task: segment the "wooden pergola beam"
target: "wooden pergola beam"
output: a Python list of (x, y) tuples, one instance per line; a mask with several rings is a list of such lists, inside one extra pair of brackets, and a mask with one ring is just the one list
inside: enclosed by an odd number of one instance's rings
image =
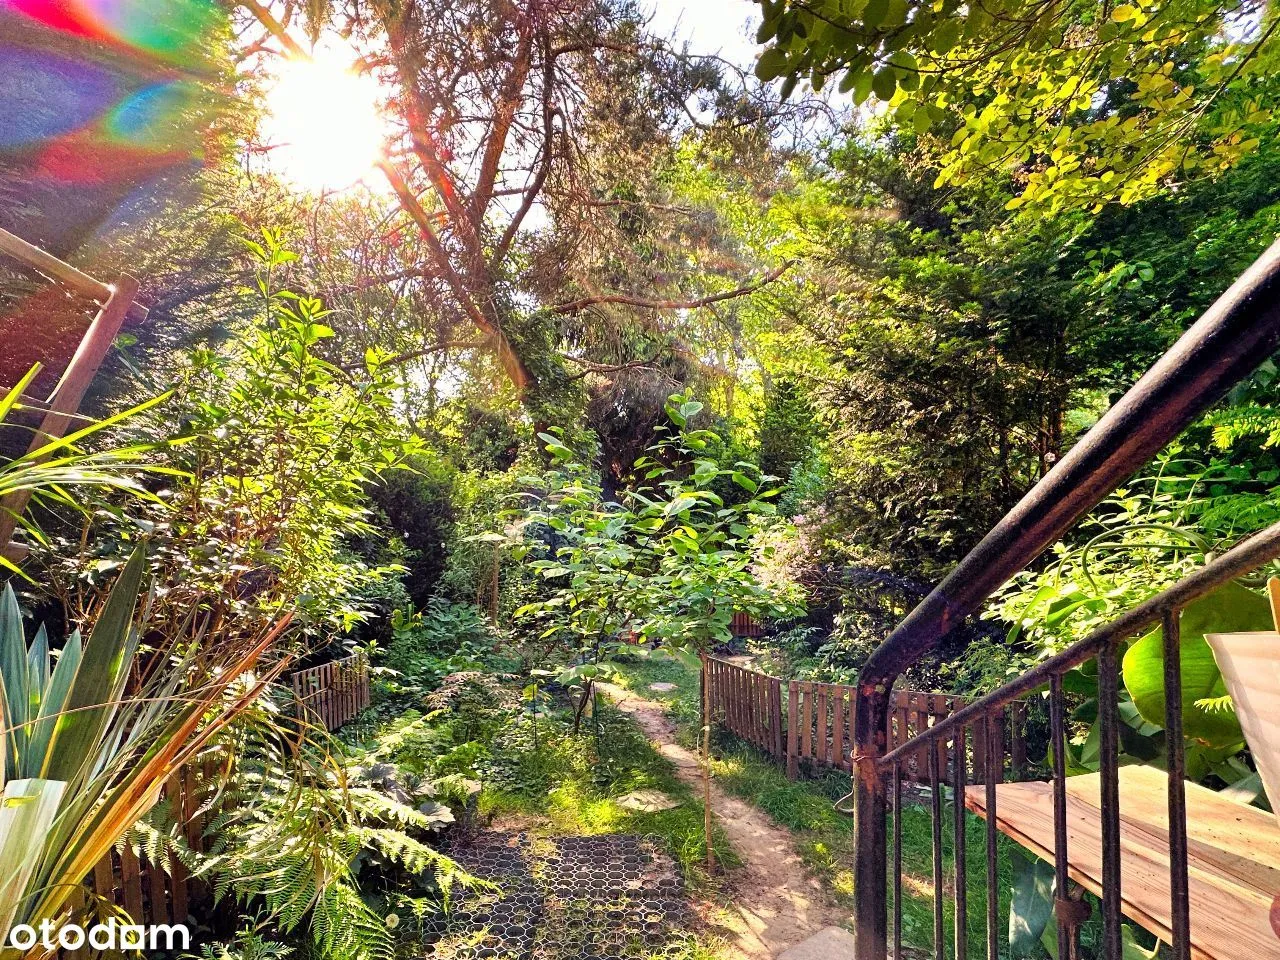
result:
[[(102, 282), (7, 231), (0, 228), (0, 252), (51, 278), (66, 287), (104, 306), (113, 295), (113, 286)], [(149, 310), (141, 304), (131, 302), (125, 315), (129, 320), (140, 321), (145, 320)], [(137, 291), (135, 286), (134, 297)]]
[[(54, 439), (64, 436), (126, 318), (145, 319), (148, 310), (135, 302), (140, 282), (126, 274), (113, 284), (106, 284), (0, 228), (0, 252), (9, 255), (72, 290), (94, 300), (100, 307), (50, 398), (42, 421), (28, 448), (28, 455)], [(31, 493), (23, 490), (0, 501), (0, 540), (5, 558), (14, 564), (26, 556), (27, 547), (11, 540), (19, 519), (30, 501)]]

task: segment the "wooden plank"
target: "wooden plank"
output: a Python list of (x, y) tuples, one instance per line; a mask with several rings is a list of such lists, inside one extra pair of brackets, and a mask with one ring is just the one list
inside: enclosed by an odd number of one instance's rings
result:
[[(173, 923), (184, 923), (188, 915), (187, 880), (188, 873), (186, 867), (175, 856), (172, 860), (171, 886)], [(183, 809), (182, 782), (182, 774), (178, 771), (170, 777), (166, 787), (166, 792), (175, 815), (180, 816)]]
[[(950, 759), (947, 739), (943, 737), (935, 741), (934, 748), (937, 754), (937, 768), (940, 776), (944, 782), (949, 781), (948, 768)], [(930, 711), (934, 725), (949, 715), (950, 711), (948, 698), (943, 695), (930, 695)]]
[[(1200, 960), (1237, 960), (1242, 957), (1280, 959), (1280, 933), (1272, 928), (1271, 911), (1280, 894), (1280, 825), (1266, 812), (1230, 802), (1195, 784), (1186, 783), (1192, 955)], [(1167, 782), (1162, 772), (1138, 765), (1120, 768), (1122, 892), (1124, 914), (1167, 942), (1171, 936), (1170, 925)], [(1074, 880), (1096, 895), (1101, 895), (1100, 777), (1096, 774), (1067, 779), (1069, 873)], [(1053, 857), (1052, 785), (1032, 782), (1003, 784), (997, 789), (997, 827), (1022, 845), (1049, 862)], [(966, 806), (984, 816), (984, 791), (966, 792)]]
[(781, 679), (771, 677), (769, 681), (771, 699), (770, 703), (772, 732), (771, 745), (770, 749), (773, 756), (780, 760), (785, 756), (785, 748), (783, 738), (782, 708), (781, 701)]
[(171, 921), (166, 886), (167, 875), (161, 864), (148, 861), (143, 865), (143, 871), (147, 878), (147, 882), (149, 901), (149, 912), (148, 921), (152, 923), (167, 923)]
[[(922, 736), (929, 729), (928, 696), (913, 692), (910, 699), (914, 716), (915, 727), (914, 732), (915, 736)], [(928, 744), (923, 743), (914, 751), (915, 767), (913, 779), (919, 783), (929, 782)]]
[(113, 868), (113, 854), (109, 851), (94, 867), (92, 886), (95, 893), (99, 896), (114, 901), (114, 894), (117, 888)]
[(803, 715), (802, 724), (801, 757), (811, 758), (813, 754), (813, 682), (802, 683), (803, 702), (802, 707)]
[(794, 780), (798, 775), (798, 763), (799, 747), (798, 743), (799, 723), (798, 715), (799, 685), (797, 681), (791, 680), (788, 684), (788, 714), (787, 737), (787, 778)]
[(124, 908), (130, 915), (135, 923), (145, 923), (142, 900), (142, 881), (138, 859), (130, 844), (126, 843), (121, 846), (119, 853), (121, 869), (120, 874), (120, 884)]
[(828, 705), (828, 686), (824, 684), (818, 684), (816, 715), (817, 719), (816, 726), (816, 758), (819, 763), (826, 763), (828, 758), (828, 734), (829, 728)]
[(845, 762), (844, 734), (845, 718), (844, 700), (846, 688), (842, 685), (834, 685), (832, 726), (833, 730), (833, 765), (842, 769), (848, 768)]
[(763, 674), (753, 672), (753, 695), (756, 711), (755, 733), (758, 746), (762, 749), (767, 750), (769, 741), (768, 699)]
[(909, 697), (906, 691), (899, 691), (895, 694), (897, 719), (896, 723), (895, 746), (899, 746), (906, 742), (909, 737)]
[[(112, 345), (139, 288), (138, 280), (125, 276), (112, 288), (105, 288), (109, 294), (77, 348), (50, 400), (49, 408), (28, 447), (28, 454), (39, 449), (53, 439), (64, 435), (86, 392)], [(8, 545), (31, 498), (32, 491), (22, 489), (3, 499), (0, 512), (0, 545)], [(0, 242), (6, 237), (21, 243), (19, 239), (0, 229)]]
[(1025, 774), (1027, 766), (1026, 741), (1026, 704), (1017, 700), (1011, 707), (1010, 749), (1011, 759), (1011, 775), (1014, 780), (1021, 779)]
[(969, 726), (969, 740), (972, 745), (974, 770), (973, 771), (973, 783), (986, 783), (986, 765), (987, 739), (985, 735), (985, 723), (980, 720)]

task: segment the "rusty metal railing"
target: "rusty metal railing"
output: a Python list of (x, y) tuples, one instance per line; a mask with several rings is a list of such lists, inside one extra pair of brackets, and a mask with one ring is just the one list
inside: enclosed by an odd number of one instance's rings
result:
[[(988, 960), (1000, 957), (996, 884), (996, 788), (1003, 767), (990, 718), (1011, 701), (1049, 684), (1054, 810), (1054, 855), (1058, 896), (1063, 899), (1068, 877), (1062, 674), (1097, 657), (1101, 769), (1103, 957), (1121, 959), (1121, 868), (1118, 762), (1119, 643), (1160, 622), (1164, 627), (1169, 781), (1170, 938), (1174, 960), (1191, 958), (1178, 612), (1194, 599), (1280, 555), (1280, 524), (1256, 535), (1162, 593), (1138, 605), (1102, 629), (892, 751), (886, 749), (886, 718), (893, 684), (903, 671), (936, 647), (966, 617), (974, 613), (999, 586), (1024, 567), (1276, 350), (1280, 340), (1280, 241), (1260, 257), (1034, 489), (978, 544), (870, 657), (859, 678), (854, 721), (854, 784), (856, 825), (855, 930), (857, 960), (885, 960), (889, 947), (901, 958), (901, 759), (925, 746), (936, 765), (941, 743), (951, 752), (955, 798), (955, 957), (968, 956), (964, 837), (967, 726), (988, 739), (985, 776)], [(934, 954), (944, 959), (941, 792), (934, 790), (932, 801), (934, 861)], [(1080, 916), (1062, 899), (1058, 903), (1059, 958), (1075, 957)], [(889, 812), (893, 810), (894, 915), (891, 935), (888, 906)]]

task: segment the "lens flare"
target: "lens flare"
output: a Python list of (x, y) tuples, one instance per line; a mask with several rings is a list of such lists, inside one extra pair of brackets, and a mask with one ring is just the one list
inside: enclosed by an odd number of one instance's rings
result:
[(14, 46), (0, 45), (0, 149), (20, 148), (66, 134), (95, 121), (119, 99), (117, 84), (108, 72), (94, 65), (48, 52)]
[(269, 166), (282, 178), (301, 190), (314, 191), (346, 188), (370, 174), (381, 155), (388, 129), (380, 108), (380, 92), (375, 78), (355, 72), (338, 52), (318, 51), (311, 60), (288, 60), (265, 95), (266, 114), (261, 131), (268, 148)]
[(0, 11), (13, 11), (59, 31), (124, 45), (169, 62), (179, 62), (199, 55), (213, 28), (225, 18), (213, 0), (0, 0)]

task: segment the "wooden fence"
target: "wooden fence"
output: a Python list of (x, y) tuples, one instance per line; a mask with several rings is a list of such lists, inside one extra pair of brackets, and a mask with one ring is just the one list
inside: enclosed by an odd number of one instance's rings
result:
[[(710, 719), (785, 764), (789, 778), (798, 776), (801, 763), (852, 771), (853, 709), (854, 686), (850, 685), (782, 680), (712, 656), (704, 659), (703, 684), (708, 696)], [(904, 690), (895, 692), (887, 730), (888, 749), (893, 749), (967, 704), (963, 697)], [(1002, 738), (1008, 742), (1014, 776), (1026, 769), (1025, 704), (1013, 703), (1007, 716), (1001, 716)], [(915, 782), (929, 783), (928, 757), (926, 753), (903, 762), (904, 779)], [(985, 743), (981, 737), (970, 737), (974, 747), (974, 771), (984, 770)], [(938, 770), (947, 777), (949, 758), (940, 747)]]
[[(190, 877), (185, 867), (174, 857), (171, 862), (172, 873), (138, 855), (131, 847), (110, 851), (97, 865), (87, 883), (95, 895), (127, 911), (136, 924), (184, 923), (194, 902), (204, 902), (210, 893), (204, 883)], [(293, 692), (318, 721), (331, 730), (341, 726), (370, 704), (370, 678), (367, 659), (361, 654), (293, 673), (290, 679)], [(193, 850), (203, 850), (203, 832), (209, 813), (202, 809), (195, 769), (189, 767), (166, 782), (162, 792), (162, 801), (174, 804), (174, 818), (182, 824), (186, 842)], [(62, 951), (63, 956), (75, 960), (89, 957), (90, 951), (86, 948), (78, 951)], [(206, 769), (206, 776), (215, 775), (213, 769)]]
[(329, 730), (334, 730), (348, 722), (370, 705), (370, 677), (368, 661), (362, 653), (350, 657), (298, 671), (290, 676), (293, 693), (310, 713)]

